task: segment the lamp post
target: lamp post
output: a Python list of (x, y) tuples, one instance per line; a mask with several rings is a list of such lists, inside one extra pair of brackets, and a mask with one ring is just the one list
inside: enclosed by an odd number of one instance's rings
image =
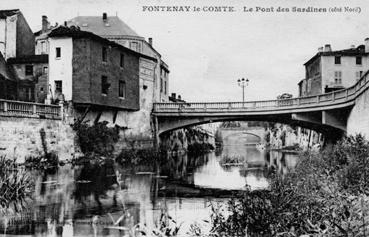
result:
[(250, 79), (246, 79), (246, 81), (243, 77), (242, 79), (238, 79), (237, 81), (238, 83), (238, 87), (239, 85), (242, 89), (242, 100), (243, 104), (245, 100), (245, 96), (244, 91), (246, 86), (248, 86), (249, 80)]

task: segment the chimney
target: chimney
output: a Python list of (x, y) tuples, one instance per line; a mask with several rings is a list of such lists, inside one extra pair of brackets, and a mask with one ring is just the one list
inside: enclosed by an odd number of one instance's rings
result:
[(326, 44), (324, 47), (324, 52), (331, 52), (332, 50), (331, 49), (331, 45), (330, 44)]
[(366, 38), (365, 41), (365, 52), (368, 53), (369, 51), (369, 38)]
[(48, 21), (48, 17), (45, 15), (43, 15), (42, 18), (42, 32), (46, 32), (48, 28), (49, 23)]
[(318, 50), (318, 52), (323, 52), (323, 47), (319, 47)]
[(178, 95), (178, 100), (181, 100), (181, 95)]
[(107, 21), (107, 13), (104, 12), (102, 17), (103, 21)]
[(148, 38), (149, 43), (152, 47), (153, 43), (153, 39), (152, 38)]
[(64, 21), (64, 26), (67, 27), (67, 21)]
[(171, 97), (175, 99), (176, 97), (176, 93), (172, 93), (171, 96)]

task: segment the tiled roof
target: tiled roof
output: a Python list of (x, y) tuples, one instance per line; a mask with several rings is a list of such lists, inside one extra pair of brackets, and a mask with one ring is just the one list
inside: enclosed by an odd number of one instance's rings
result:
[(40, 55), (30, 55), (22, 56), (14, 58), (10, 58), (7, 60), (9, 64), (15, 64), (32, 63), (48, 63), (48, 56), (47, 54), (44, 54)]
[(9, 16), (15, 15), (16, 14), (20, 12), (19, 9), (12, 9), (10, 10), (0, 10), (0, 19), (3, 19)]
[(312, 62), (317, 58), (321, 56), (362, 56), (369, 55), (369, 53), (366, 53), (365, 51), (365, 47), (364, 45), (360, 45), (359, 47), (353, 48), (335, 51), (321, 52), (319, 52), (306, 62), (304, 65), (310, 64)]
[(107, 16), (107, 20), (103, 21), (102, 16), (79, 16), (72, 19), (67, 22), (68, 26), (74, 25), (79, 26), (82, 30), (87, 31), (93, 32), (93, 33), (103, 37), (110, 36), (132, 36), (138, 38), (142, 38), (131, 28), (124, 22), (116, 16)]
[(62, 37), (83, 38), (87, 38), (98, 41), (111, 46), (116, 47), (120, 49), (131, 53), (139, 56), (156, 62), (157, 60), (154, 58), (137, 52), (114, 42), (99, 36), (93, 33), (86, 31), (81, 30), (78, 28), (74, 26), (70, 27), (60, 26), (50, 32), (49, 37)]

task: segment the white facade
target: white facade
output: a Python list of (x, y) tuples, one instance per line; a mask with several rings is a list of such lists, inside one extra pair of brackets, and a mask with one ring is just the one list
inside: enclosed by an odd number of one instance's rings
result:
[[(64, 95), (64, 100), (68, 101), (72, 100), (72, 76), (73, 70), (72, 66), (73, 50), (73, 40), (69, 36), (65, 38), (50, 38), (49, 41), (50, 45), (49, 56), (49, 79), (50, 89), (49, 94), (50, 92), (52, 96), (55, 100), (56, 81), (62, 81), (62, 92)], [(57, 48), (60, 48), (60, 57), (56, 57), (56, 52)]]
[[(360, 79), (360, 72), (362, 76), (369, 68), (369, 56), (362, 56), (362, 61), (361, 65), (356, 64), (356, 56), (341, 56), (341, 64), (335, 64), (335, 56), (321, 56), (321, 62), (322, 92), (326, 86), (331, 87), (338, 86), (342, 86), (346, 88), (351, 86), (355, 84), (358, 79)], [(335, 80), (337, 78), (342, 80)]]

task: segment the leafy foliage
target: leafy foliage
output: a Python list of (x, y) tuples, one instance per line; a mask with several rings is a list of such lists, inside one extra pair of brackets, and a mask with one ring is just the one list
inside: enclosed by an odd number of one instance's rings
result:
[(26, 200), (29, 196), (33, 187), (33, 183), (30, 177), (26, 174), (25, 170), (20, 168), (16, 163), (15, 160), (11, 160), (7, 159), (2, 155), (0, 158), (0, 212), (2, 215), (11, 212), (16, 212), (21, 210), (25, 205)]
[(86, 122), (82, 123), (74, 123), (73, 128), (77, 133), (79, 144), (83, 153), (87, 154), (94, 153), (100, 155), (107, 155), (111, 154), (114, 150), (114, 144), (118, 141), (119, 137), (119, 128), (120, 127), (116, 126), (112, 128), (107, 127), (108, 122), (104, 121), (93, 125), (93, 126), (88, 125)]
[(300, 161), (295, 170), (283, 178), (276, 176), (272, 179), (270, 190), (258, 191), (247, 190), (242, 196), (230, 200), (226, 206), (213, 206), (212, 223), (212, 232), (229, 236), (298, 236), (306, 234), (321, 236), (365, 236), (369, 234), (369, 214), (368, 210), (369, 202), (369, 186), (367, 179), (369, 172), (368, 160), (369, 143), (360, 135), (348, 137), (340, 141), (331, 149), (318, 154), (314, 153), (304, 153), (301, 157)]

